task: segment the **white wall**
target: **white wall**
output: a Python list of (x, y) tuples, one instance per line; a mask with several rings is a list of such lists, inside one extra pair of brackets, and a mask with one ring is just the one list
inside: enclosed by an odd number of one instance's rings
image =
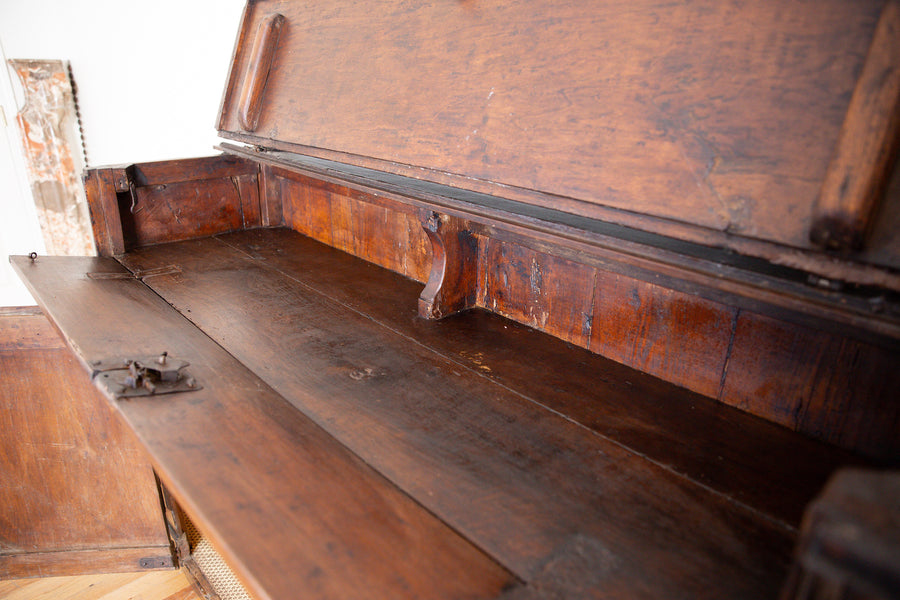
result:
[[(89, 166), (211, 155), (216, 141), (215, 124), (244, 0), (154, 0), (150, 1), (92, 0), (0, 0), (0, 43), (5, 67), (7, 58), (69, 60), (77, 86)], [(0, 100), (7, 121), (0, 145), (0, 307), (33, 303), (8, 266), (7, 254), (23, 254), (43, 248), (21, 156), (15, 122), (18, 102), (15, 77), (8, 69), (0, 69)]]

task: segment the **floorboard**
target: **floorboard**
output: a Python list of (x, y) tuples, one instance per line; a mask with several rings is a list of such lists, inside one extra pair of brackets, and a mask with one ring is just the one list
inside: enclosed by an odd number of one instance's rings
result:
[(136, 573), (125, 573), (41, 578), (0, 581), (0, 599), (7, 600), (134, 600), (202, 600), (183, 573), (179, 570)]

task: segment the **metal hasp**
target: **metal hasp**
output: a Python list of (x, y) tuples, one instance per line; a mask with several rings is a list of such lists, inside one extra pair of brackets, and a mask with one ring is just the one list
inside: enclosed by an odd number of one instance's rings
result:
[(132, 358), (99, 360), (92, 363), (93, 370), (92, 379), (117, 399), (182, 392), (196, 391), (202, 388), (184, 368), (190, 364), (186, 361), (169, 357), (166, 351), (158, 355)]

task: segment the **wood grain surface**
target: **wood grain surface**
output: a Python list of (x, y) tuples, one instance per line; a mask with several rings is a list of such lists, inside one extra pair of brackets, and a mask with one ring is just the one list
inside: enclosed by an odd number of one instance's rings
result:
[(886, 3), (881, 13), (863, 69), (853, 93), (845, 120), (814, 209), (810, 235), (811, 241), (828, 249), (845, 251), (861, 249), (869, 232), (873, 227), (875, 215), (889, 181), (897, 151), (900, 128), (900, 3), (893, 0)]
[(133, 435), (84, 376), (83, 369), (44, 316), (40, 314), (0, 314), (0, 431), (0, 463), (0, 578), (142, 570), (141, 558), (172, 558), (149, 459)]
[(204, 389), (195, 392), (134, 399), (115, 404), (151, 454), (161, 480), (255, 596), (262, 599), (293, 598), (300, 589), (307, 597), (338, 598), (422, 596), (452, 598), (493, 597), (515, 580), (509, 573), (323, 431), (147, 287), (135, 279), (91, 279), (84, 274), (128, 272), (112, 259), (42, 257), (33, 262), (24, 257), (12, 260), (15, 267), (85, 364), (109, 358), (166, 352), (191, 361), (190, 371)]
[(385, 327), (414, 339), (457, 364), (494, 381), (609, 438), (662, 465), (792, 525), (798, 524), (804, 505), (839, 465), (858, 463), (850, 454), (800, 436), (736, 409), (605, 358), (487, 312), (473, 311), (436, 323), (415, 318), (414, 292), (422, 287), (415, 282), (368, 266), (352, 257), (288, 231), (246, 232), (219, 237), (222, 241), (282, 274), (303, 283), (336, 302), (378, 319)]
[[(253, 3), (247, 11), (219, 121), (222, 135), (260, 145), (292, 150), (554, 206), (568, 212), (593, 216), (596, 207), (613, 207), (803, 248), (808, 246), (811, 215), (884, 2), (766, 0), (748, 5), (738, 0), (669, 3), (652, 0), (575, 4), (562, 1), (509, 1), (487, 4), (386, 2), (374, 7), (351, 2), (319, 6), (275, 0)], [(286, 16), (280, 44), (267, 84), (265, 107), (254, 135), (244, 135), (238, 120), (238, 95), (251, 53), (252, 33), (272, 11)]]
[(162, 572), (48, 577), (0, 582), (0, 597), (8, 600), (201, 600), (181, 571)]
[[(529, 361), (517, 374), (522, 381), (509, 387), (484, 376), (493, 367), (431, 350), (427, 341), (407, 332), (418, 325), (414, 297), (405, 314), (397, 311), (396, 281), (392, 293), (372, 284), (385, 272), (355, 260), (334, 260), (335, 251), (301, 253), (299, 245), (266, 242), (277, 231), (238, 233), (247, 250), (239, 252), (213, 239), (142, 249), (122, 258), (131, 270), (151, 268), (161, 260), (175, 261), (184, 270), (180, 278), (157, 277), (147, 281), (156, 291), (343, 444), (442, 519), (529, 583), (558, 559), (564, 563), (580, 555), (583, 540), (588, 549), (583, 569), (605, 573), (604, 582), (621, 576), (625, 586), (638, 581), (661, 597), (715, 596), (725, 588), (732, 597), (772, 595), (777, 588), (793, 536), (791, 527), (766, 517), (731, 494), (719, 493), (612, 441), (556, 411), (545, 408), (521, 391), (535, 365)], [(346, 285), (343, 296), (354, 298), (349, 307), (314, 289), (320, 276), (336, 287)], [(565, 385), (560, 379), (541, 384), (549, 397), (569, 398)], [(391, 307), (391, 326), (372, 319), (381, 312), (363, 309), (370, 303)], [(485, 333), (480, 341), (498, 355), (505, 336)], [(477, 349), (458, 343), (454, 353)], [(732, 486), (741, 479), (727, 475), (721, 477)], [(528, 356), (528, 351), (508, 357), (513, 362)], [(639, 566), (652, 563), (652, 573)], [(537, 381), (546, 381), (537, 368)]]
[[(555, 233), (536, 232), (527, 216), (513, 223), (498, 216), (459, 218), (477, 239), (477, 305), (653, 375), (825, 441), (889, 463), (900, 460), (899, 433), (895, 420), (877, 417), (885, 401), (878, 385), (863, 384), (845, 397), (837, 411), (813, 399), (820, 394), (808, 370), (809, 357), (802, 351), (788, 356), (780, 352), (781, 338), (766, 327), (744, 348), (748, 332), (737, 320), (762, 316), (789, 335), (804, 336), (817, 329), (834, 341), (859, 349), (859, 364), (834, 353), (823, 355), (817, 366), (847, 382), (851, 372), (870, 372), (869, 381), (891, 380), (900, 362), (896, 340), (866, 336), (867, 326), (857, 319), (863, 314), (890, 319), (890, 304), (876, 295), (864, 300), (813, 288), (807, 281), (787, 281), (744, 272), (738, 276), (752, 287), (742, 289), (732, 277), (740, 268), (683, 256), (677, 270), (662, 262), (672, 256), (640, 257), (646, 248), (613, 239), (597, 240), (597, 245), (572, 241), (573, 230), (561, 228)], [(285, 222), (296, 231), (424, 283), (431, 253), (423, 241), (425, 229), (410, 223), (418, 200), (324, 180), (278, 168), (271, 168), (285, 206)], [(779, 354), (761, 370), (756, 359), (748, 360), (745, 352)], [(799, 410), (810, 411), (807, 419), (785, 417)], [(709, 268), (708, 278), (697, 279), (697, 270)], [(827, 414), (831, 427), (814, 425)], [(846, 310), (855, 300), (863, 303), (851, 312)]]
[(138, 246), (268, 225), (268, 220), (263, 222), (263, 207), (260, 200), (259, 167), (255, 163), (232, 156), (221, 155), (209, 157), (155, 162), (88, 170), (85, 182), (85, 192), (91, 209), (96, 247), (100, 256), (112, 256)]

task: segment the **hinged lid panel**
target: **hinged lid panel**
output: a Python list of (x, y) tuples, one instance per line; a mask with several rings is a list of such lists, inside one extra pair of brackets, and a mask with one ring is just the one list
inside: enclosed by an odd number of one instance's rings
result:
[(810, 218), (884, 2), (766, 0), (749, 4), (738, 0), (573, 2), (558, 0), (479, 2), (333, 1), (320, 3), (261, 0), (248, 5), (218, 125), (223, 136), (264, 146), (297, 151), (560, 208), (595, 218), (601, 205), (803, 247), (809, 246)]

